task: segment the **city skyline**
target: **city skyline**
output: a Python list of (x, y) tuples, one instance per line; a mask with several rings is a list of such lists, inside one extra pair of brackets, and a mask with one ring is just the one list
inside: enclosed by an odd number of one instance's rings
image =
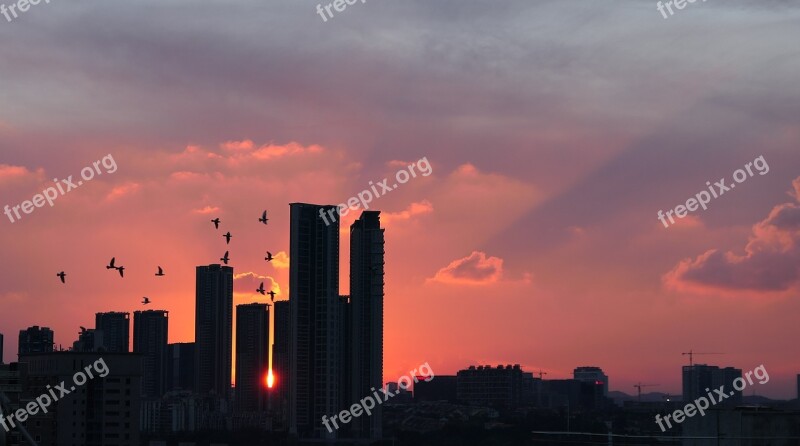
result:
[[(749, 369), (764, 363), (773, 379), (758, 390), (774, 398), (792, 396), (800, 364), (793, 341), (800, 333), (793, 316), (800, 311), (800, 240), (796, 228), (800, 191), (797, 67), (793, 48), (800, 6), (793, 2), (703, 1), (664, 19), (652, 1), (558, 1), (366, 2), (322, 21), (310, 3), (243, 1), (230, 8), (202, 1), (188, 10), (170, 3), (143, 0), (124, 4), (42, 4), (2, 27), (0, 121), (0, 241), (5, 251), (0, 296), (0, 330), (5, 336), (5, 360), (16, 356), (15, 334), (31, 324), (51, 327), (60, 346), (71, 346), (80, 326), (91, 326), (95, 311), (137, 311), (144, 296), (170, 314), (169, 343), (194, 340), (194, 267), (216, 263), (229, 249), (235, 271), (233, 304), (267, 301), (255, 291), (261, 283), (283, 301), (289, 293), (289, 202), (344, 204), (368, 190), (387, 230), (384, 374), (389, 380), (428, 360), (441, 373), (454, 373), (466, 364), (517, 364), (566, 378), (578, 364), (596, 364), (612, 377), (612, 388), (629, 392), (638, 382), (654, 382), (670, 393), (681, 391), (679, 373), (689, 351), (726, 353), (703, 361)], [(349, 246), (342, 244), (338, 293), (347, 295)], [(425, 158), (432, 169), (400, 183), (397, 175)], [(711, 192), (719, 196), (681, 218), (688, 199)], [(341, 217), (340, 238), (346, 241), (360, 208)], [(59, 185), (64, 190), (52, 204), (33, 198)], [(125, 268), (124, 277), (104, 268), (113, 256)], [(266, 207), (270, 211), (268, 228), (257, 221)], [(744, 169), (746, 183), (734, 183), (737, 169)], [(218, 232), (209, 220), (221, 218)]]

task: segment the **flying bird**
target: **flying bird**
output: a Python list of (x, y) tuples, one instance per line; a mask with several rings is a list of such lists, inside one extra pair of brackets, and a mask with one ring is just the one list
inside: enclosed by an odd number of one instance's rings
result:
[(274, 257), (273, 256), (271, 253), (272, 252), (267, 251), (267, 256), (265, 258), (266, 261), (272, 261)]
[(64, 283), (65, 283), (65, 281), (66, 273), (63, 271), (59, 273), (58, 272), (57, 276), (60, 277), (61, 282)]
[(213, 223), (214, 223), (216, 229), (219, 229), (220, 219), (218, 218), (216, 218), (210, 221)]
[(125, 267), (123, 266), (119, 266), (121, 267), (115, 268), (119, 271), (120, 277), (123, 277), (124, 279), (124, 273)]
[(229, 260), (229, 253), (230, 252), (226, 251), (224, 257), (220, 258), (220, 260), (224, 262), (225, 265), (227, 265)]
[(267, 215), (267, 211), (265, 210), (262, 215), (263, 216), (259, 219), (259, 223), (260, 222), (266, 225), (268, 220)]
[(271, 296), (270, 297), (273, 303), (274, 301), (274, 300), (276, 293), (273, 291), (269, 291), (271, 292), (265, 293)]
[(150, 300), (148, 297), (144, 297), (142, 303), (144, 305), (146, 305), (150, 304), (151, 301)]
[(157, 276), (163, 276), (165, 275), (163, 271), (162, 267), (158, 266), (158, 273), (154, 274)]
[(263, 295), (265, 295), (264, 283), (262, 281), (260, 285), (260, 287), (255, 291)]
[(230, 240), (232, 237), (231, 233), (229, 232), (228, 232), (222, 236), (226, 238), (226, 244), (229, 244)]
[(109, 264), (106, 268), (109, 269), (117, 269), (115, 265), (115, 257), (112, 257), (112, 258)]

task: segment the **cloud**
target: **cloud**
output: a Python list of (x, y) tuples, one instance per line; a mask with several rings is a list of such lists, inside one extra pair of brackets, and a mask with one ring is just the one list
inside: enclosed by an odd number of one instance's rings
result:
[(470, 255), (464, 258), (453, 261), (447, 267), (440, 269), (430, 281), (451, 284), (478, 285), (485, 285), (498, 282), (502, 278), (503, 272), (503, 259), (496, 257), (488, 257), (485, 253), (477, 251), (473, 251)]
[(407, 221), (417, 216), (432, 213), (434, 209), (432, 203), (427, 200), (423, 200), (423, 201), (410, 204), (405, 210), (395, 213), (385, 212), (381, 214), (382, 223), (385, 225), (398, 221)]
[(275, 268), (280, 269), (284, 269), (289, 268), (289, 262), (290, 260), (288, 255), (285, 251), (281, 251), (273, 256), (271, 263)]
[(219, 212), (220, 208), (216, 206), (205, 206), (204, 208), (198, 209), (193, 210), (194, 213), (206, 215), (204, 214), (210, 214)]
[[(700, 293), (716, 292), (737, 293), (783, 293), (796, 289), (800, 283), (800, 222), (800, 203), (783, 203), (774, 207), (767, 218), (753, 226), (751, 235), (742, 255), (731, 251), (725, 252), (718, 249), (711, 249), (693, 259), (689, 258), (681, 261), (670, 271), (662, 277), (666, 287), (677, 290)], [(800, 202), (800, 176), (793, 183), (795, 201)]]
[(221, 145), (222, 148), (229, 151), (245, 151), (252, 150), (255, 146), (253, 140), (245, 140), (241, 141), (229, 141), (222, 144)]
[(106, 198), (107, 201), (114, 201), (120, 198), (136, 193), (140, 188), (140, 184), (132, 182), (130, 183), (124, 184), (113, 188)]
[(271, 290), (276, 292), (276, 297), (281, 295), (281, 290), (277, 281), (273, 278), (269, 276), (262, 276), (252, 272), (234, 274), (234, 294), (242, 294), (251, 295), (256, 293), (256, 290), (263, 281), (264, 287), (267, 292)]

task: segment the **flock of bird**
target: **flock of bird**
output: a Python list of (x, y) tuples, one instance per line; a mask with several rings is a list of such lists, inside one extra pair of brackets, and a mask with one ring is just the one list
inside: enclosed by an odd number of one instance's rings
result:
[[(109, 270), (114, 270), (118, 271), (121, 278), (124, 278), (125, 266), (116, 266), (116, 257), (112, 257), (109, 263), (106, 267)], [(264, 287), (264, 282), (262, 282), (256, 291), (262, 295), (269, 295), (273, 303), (276, 293), (272, 291), (267, 292)], [(258, 221), (266, 226), (268, 223), (267, 212), (265, 209)], [(62, 284), (66, 284), (66, 274), (63, 270), (57, 274)], [(226, 266), (230, 260), (229, 251), (226, 251), (224, 256), (220, 259)], [(229, 245), (232, 236), (229, 231), (222, 235), (226, 240), (226, 245)], [(158, 266), (158, 270), (155, 276), (161, 277), (165, 276), (163, 268)], [(217, 230), (221, 222), (220, 218), (216, 218), (211, 221), (214, 225)], [(267, 251), (265, 260), (271, 262), (274, 258), (271, 252)], [(149, 297), (144, 297), (141, 303), (146, 306), (151, 303)]]

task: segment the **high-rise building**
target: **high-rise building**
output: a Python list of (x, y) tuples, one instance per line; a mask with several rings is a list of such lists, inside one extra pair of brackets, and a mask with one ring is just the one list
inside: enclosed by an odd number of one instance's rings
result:
[(99, 352), (103, 347), (103, 330), (87, 329), (82, 327), (78, 339), (73, 344), (72, 351), (77, 352)]
[(290, 305), (289, 301), (278, 301), (273, 304), (274, 318), (272, 361), (272, 368), (274, 381), (272, 390), (273, 400), (273, 409), (276, 414), (276, 422), (281, 427), (285, 427), (288, 420), (288, 412), (289, 354), (290, 324)]
[[(350, 236), (350, 288), (349, 317), (345, 317), (350, 332), (346, 340), (351, 355), (349, 362), (350, 392), (349, 403), (356, 402), (376, 389), (382, 387), (383, 377), (384, 262), (384, 229), (380, 228), (380, 211), (364, 211), (359, 218), (351, 225)], [(357, 437), (380, 439), (382, 434), (382, 411), (380, 405), (373, 412), (372, 416), (355, 418), (352, 423), (352, 432)]]
[(205, 266), (198, 266), (196, 270), (196, 297), (195, 342), (196, 355), (195, 382), (197, 392), (203, 395), (213, 395), (222, 400), (228, 400), (231, 388), (233, 304), (233, 268), (216, 264)]
[(607, 397), (608, 393), (608, 377), (601, 368), (593, 366), (576, 367), (573, 372), (573, 376), (575, 380), (585, 382), (592, 383), (596, 385), (603, 385), (603, 396)]
[(720, 404), (734, 406), (742, 403), (742, 394), (741, 390), (736, 390), (733, 384), (734, 379), (742, 377), (742, 370), (731, 367), (722, 368), (715, 366), (710, 366), (702, 364), (697, 364), (690, 366), (683, 366), (682, 371), (683, 401), (692, 401), (702, 396), (704, 396), (723, 385), (726, 393), (730, 393), (728, 398), (720, 402)]
[(292, 202), (290, 206), (290, 307), (291, 319), (290, 328), (289, 387), (289, 433), (302, 438), (336, 438), (336, 431), (330, 432), (322, 426), (321, 420), (323, 415), (329, 416), (342, 410), (345, 402), (342, 388), (345, 380), (342, 364), (343, 327), (341, 321), (341, 303), (339, 295), (339, 219), (330, 222), (320, 217), (330, 210), (334, 214), (336, 207)]
[(102, 348), (107, 352), (124, 353), (129, 352), (130, 320), (130, 314), (126, 312), (108, 312), (104, 313), (96, 313), (95, 329), (103, 331), (103, 344)]
[(142, 377), (142, 396), (153, 398), (160, 398), (165, 392), (167, 357), (168, 323), (168, 312), (162, 310), (134, 311), (134, 329), (133, 352), (142, 355), (143, 364)]
[(464, 404), (503, 408), (514, 408), (520, 406), (523, 400), (523, 374), (520, 365), (512, 365), (492, 367), (493, 366), (471, 366), (467, 369), (458, 371), (457, 376), (457, 399)]
[[(32, 401), (47, 393), (45, 389), (75, 383), (76, 387), (50, 405), (46, 413), (40, 410), (27, 418), (26, 425), (39, 445), (80, 446), (89, 445), (139, 446), (142, 361), (138, 355), (118, 353), (51, 352), (21, 355), (20, 361), (28, 367), (20, 401)], [(75, 378), (76, 371), (83, 374), (84, 379), (82, 384)]]
[(176, 343), (174, 344), (168, 344), (167, 363), (167, 374), (166, 391), (189, 391), (193, 392), (195, 387), (194, 383), (195, 373), (195, 343)]
[(267, 394), (267, 385), (266, 381), (269, 365), (269, 310), (267, 304), (253, 303), (236, 306), (236, 406), (239, 412), (256, 412), (266, 410)]
[(0, 333), (0, 364), (3, 364), (4, 362), (4, 338), (2, 333)]
[(52, 330), (47, 327), (32, 326), (24, 330), (20, 330), (18, 344), (18, 355), (27, 354), (52, 352), (54, 343), (54, 334)]

